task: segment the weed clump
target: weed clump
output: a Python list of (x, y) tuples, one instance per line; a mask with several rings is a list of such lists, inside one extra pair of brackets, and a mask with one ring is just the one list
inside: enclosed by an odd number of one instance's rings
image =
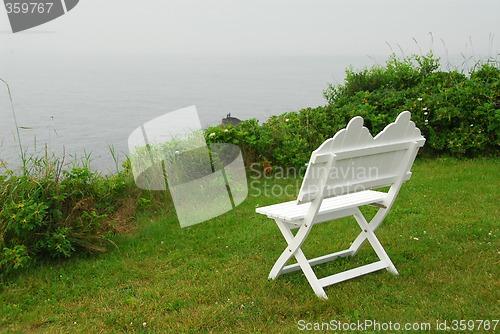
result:
[[(135, 208), (131, 210), (126, 209), (130, 206), (130, 198), (135, 198), (134, 203), (138, 203), (139, 193), (127, 168), (113, 175), (105, 176), (93, 171), (86, 165), (75, 165), (63, 169), (63, 161), (52, 156), (40, 157), (33, 156), (23, 161), (23, 171), (20, 175), (8, 169), (6, 163), (2, 164), (3, 172), (0, 176), (0, 277), (14, 270), (26, 267), (38, 260), (68, 258), (76, 254), (85, 253), (102, 252), (108, 249), (113, 243), (110, 237), (113, 233), (120, 231), (135, 212)], [(124, 215), (120, 213), (125, 210), (129, 213)]]

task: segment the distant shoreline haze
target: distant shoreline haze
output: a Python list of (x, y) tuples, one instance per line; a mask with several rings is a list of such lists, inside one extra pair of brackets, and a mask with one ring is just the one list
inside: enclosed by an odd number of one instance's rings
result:
[[(337, 56), (241, 57), (180, 57), (176, 56), (124, 57), (63, 57), (4, 55), (0, 67), (0, 77), (10, 85), (23, 146), (31, 153), (43, 150), (46, 144), (50, 151), (60, 156), (64, 151), (69, 161), (69, 155), (82, 156), (83, 152), (91, 153), (92, 167), (99, 170), (114, 169), (114, 163), (108, 147), (113, 146), (121, 161), (125, 158), (128, 135), (137, 127), (149, 120), (169, 112), (191, 105), (196, 105), (203, 127), (220, 124), (221, 120), (228, 114), (243, 120), (256, 117), (262, 124), (269, 116), (327, 104), (322, 93), (329, 83), (342, 83), (345, 76), (345, 69), (350, 66), (357, 69), (377, 64), (384, 65), (389, 55), (373, 56)], [(15, 128), (6, 88), (0, 87), (0, 109), (2, 113), (0, 125), (0, 159), (8, 162), (11, 168), (19, 164), (19, 148), (15, 140)], [(460, 65), (461, 57), (454, 57), (456, 64)]]

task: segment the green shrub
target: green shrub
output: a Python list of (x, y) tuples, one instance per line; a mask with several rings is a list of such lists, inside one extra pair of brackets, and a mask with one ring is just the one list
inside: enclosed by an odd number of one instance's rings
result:
[(205, 135), (207, 143), (227, 143), (239, 146), (242, 151), (245, 162), (250, 163), (258, 159), (261, 154), (260, 151), (259, 143), (262, 133), (262, 129), (257, 120), (255, 119), (248, 119), (250, 120), (245, 120), (236, 126), (228, 125), (223, 127), (217, 126), (210, 127), (205, 131)]
[[(326, 99), (341, 112), (347, 112), (350, 116), (360, 115), (365, 118), (367, 126), (375, 133), (381, 131), (386, 124), (394, 119), (399, 112), (406, 110), (412, 111), (412, 117), (427, 139), (424, 150), (431, 153), (473, 156), (493, 154), (498, 150), (499, 141), (499, 107), (497, 101), (500, 97), (500, 68), (498, 62), (494, 62), (479, 64), (469, 76), (457, 71), (448, 72), (438, 71), (438, 61), (431, 54), (424, 57), (412, 56), (401, 61), (392, 56), (385, 68), (376, 67), (361, 72), (363, 80), (359, 79), (360, 74), (348, 70), (345, 86), (331, 86), (325, 92)], [(365, 83), (381, 76), (387, 79), (375, 89), (367, 90)]]
[(429, 54), (424, 56), (412, 56), (402, 59), (391, 56), (385, 66), (375, 66), (361, 70), (347, 69), (344, 84), (329, 85), (324, 94), (327, 101), (327, 105), (270, 117), (266, 122), (259, 126), (256, 120), (245, 121), (236, 126), (220, 127), (211, 127), (206, 132), (207, 142), (226, 142), (239, 145), (247, 158), (246, 163), (258, 161), (264, 165), (301, 166), (308, 161), (311, 151), (318, 147), (324, 140), (332, 136), (354, 116), (362, 116), (365, 120), (365, 125), (375, 136), (402, 111), (409, 110), (412, 114), (412, 118), (427, 139), (424, 153), (436, 155), (473, 156), (496, 155), (499, 147), (500, 119), (500, 62), (490, 61), (477, 64), (471, 73), (467, 75), (456, 70), (447, 72), (439, 70), (439, 59)]
[(113, 244), (107, 235), (114, 232), (115, 227), (112, 223), (112, 216), (122, 209), (122, 204), (137, 192), (128, 169), (106, 177), (92, 171), (86, 166), (79, 166), (63, 170), (61, 161), (47, 156), (42, 158), (32, 157), (24, 161), (23, 174), (19, 175), (6, 169), (0, 178), (0, 277), (4, 274), (27, 266), (40, 259), (67, 258), (77, 253), (103, 251)]
[(17, 245), (12, 248), (4, 247), (0, 253), (0, 270), (3, 270), (5, 273), (25, 267), (29, 264), (31, 259), (25, 246), (23, 245)]

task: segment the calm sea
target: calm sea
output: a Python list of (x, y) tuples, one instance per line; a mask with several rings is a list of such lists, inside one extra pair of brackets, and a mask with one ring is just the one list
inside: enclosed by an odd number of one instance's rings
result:
[[(66, 162), (87, 152), (91, 154), (93, 168), (103, 171), (114, 169), (114, 163), (108, 147), (113, 146), (121, 162), (127, 153), (127, 140), (130, 133), (143, 123), (169, 112), (195, 104), (203, 126), (217, 125), (228, 114), (241, 119), (255, 118), (262, 122), (272, 115), (326, 104), (322, 94), (328, 83), (343, 83), (346, 66), (358, 68), (373, 64), (378, 61), (366, 56), (282, 57), (235, 57), (231, 58), (171, 57), (125, 57), (107, 58), (98, 56), (82, 58), (66, 57), (22, 57), (12, 54), (0, 57), (0, 77), (10, 84), (22, 145), (29, 152), (42, 151), (46, 145), (49, 150), (59, 156), (65, 155)], [(10, 167), (19, 166), (19, 152), (14, 121), (6, 88), (0, 82), (0, 159), (8, 162)], [(383, 57), (379, 62), (384, 63)]]

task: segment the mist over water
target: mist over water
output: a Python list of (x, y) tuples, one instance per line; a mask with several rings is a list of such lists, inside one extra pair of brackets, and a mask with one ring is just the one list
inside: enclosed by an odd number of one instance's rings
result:
[[(45, 148), (59, 156), (65, 155), (68, 162), (73, 155), (82, 156), (84, 152), (91, 154), (93, 168), (104, 171), (115, 167), (109, 148), (113, 146), (122, 162), (127, 154), (127, 140), (130, 133), (143, 123), (169, 112), (192, 105), (196, 105), (203, 127), (220, 124), (221, 120), (228, 114), (241, 119), (257, 118), (262, 124), (269, 116), (326, 104), (322, 94), (328, 83), (342, 83), (345, 76), (345, 69), (351, 65), (356, 68), (385, 63), (387, 56), (373, 57), (364, 56), (236, 57), (162, 57), (158, 56), (138, 57), (50, 57), (9, 55), (0, 60), (0, 77), (8, 82), (10, 86), (22, 144), (29, 154)], [(19, 147), (17, 143), (15, 127), (6, 87), (0, 83), (0, 160), (7, 161), (11, 168), (19, 165)]]
[[(127, 151), (127, 138), (132, 131), (143, 123), (166, 113), (191, 105), (196, 105), (203, 126), (217, 125), (228, 114), (241, 119), (257, 118), (261, 123), (271, 115), (325, 104), (322, 92), (329, 82), (342, 82), (344, 75), (344, 68), (351, 63), (372, 62), (368, 57), (360, 57), (355, 60), (344, 57), (237, 57), (230, 58), (132, 57), (115, 58), (91, 57), (78, 59), (57, 57), (53, 58), (29, 57), (22, 59), (12, 55), (0, 63), (0, 77), (7, 81), (10, 86), (23, 146), (30, 152), (44, 149), (46, 144), (49, 150), (59, 155), (82, 155), (84, 151), (91, 154), (93, 168), (104, 169), (114, 166), (108, 146), (113, 146), (123, 159)], [(15, 137), (15, 127), (6, 87), (0, 88), (0, 158), (12, 166), (19, 162), (19, 150)]]

